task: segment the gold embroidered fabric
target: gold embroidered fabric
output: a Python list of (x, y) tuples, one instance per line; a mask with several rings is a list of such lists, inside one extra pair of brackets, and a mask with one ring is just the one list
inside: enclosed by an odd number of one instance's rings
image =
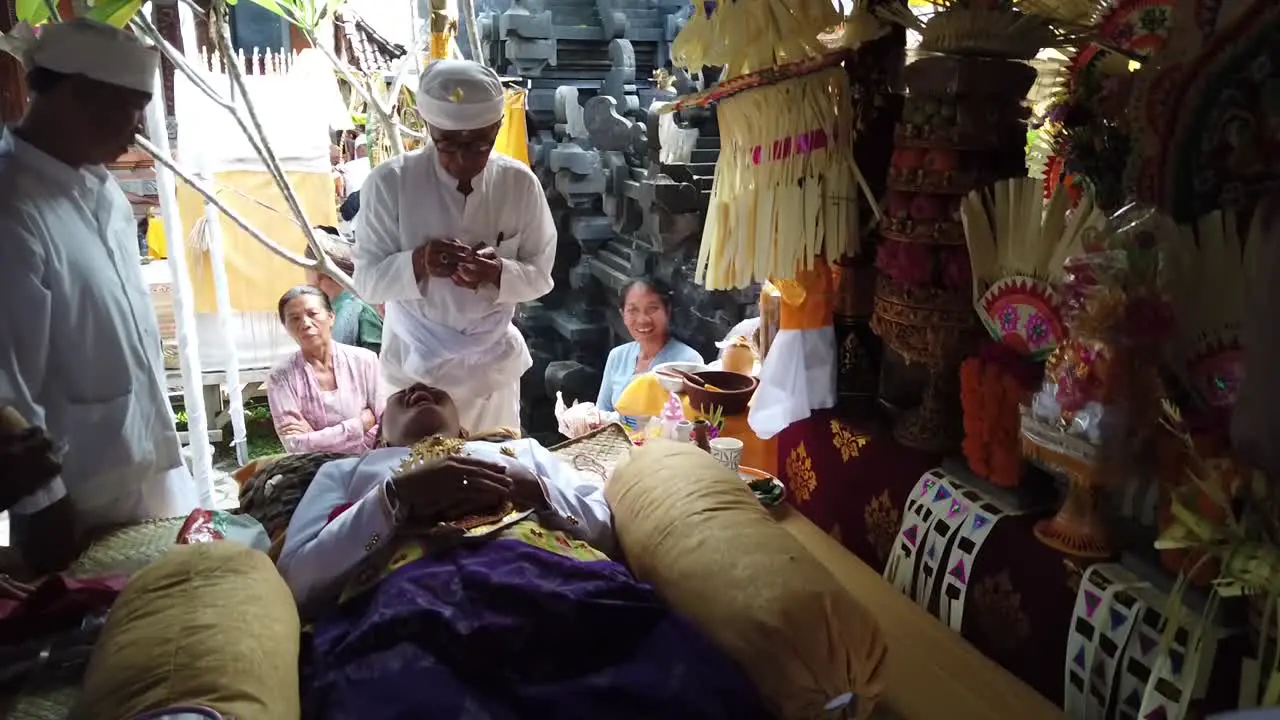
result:
[(864, 518), (868, 542), (882, 563), (887, 561), (902, 522), (901, 510), (892, 502), (887, 489), (867, 503), (864, 512)]
[(859, 456), (861, 449), (868, 444), (870, 437), (865, 435), (857, 435), (852, 431), (841, 421), (833, 419), (830, 423), (833, 445), (840, 454), (843, 462), (847, 462), (852, 458)]
[(972, 590), (968, 602), (970, 607), (969, 611), (978, 625), (978, 633), (986, 642), (999, 645), (1001, 651), (1008, 652), (1027, 641), (1031, 632), (1030, 621), (1022, 606), (1022, 595), (1014, 588), (1009, 569), (1005, 569), (994, 575), (982, 579)]
[(804, 443), (802, 441), (789, 455), (785, 465), (785, 481), (791, 496), (800, 502), (807, 502), (817, 487), (817, 479), (812, 462)]

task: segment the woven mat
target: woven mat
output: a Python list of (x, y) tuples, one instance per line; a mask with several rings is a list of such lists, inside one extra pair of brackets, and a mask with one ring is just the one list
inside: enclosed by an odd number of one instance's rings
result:
[[(112, 531), (92, 544), (69, 569), (70, 574), (86, 576), (114, 573), (133, 574), (163, 555), (173, 545), (185, 517), (145, 522)], [(599, 474), (602, 483), (611, 476), (618, 463), (633, 447), (627, 429), (619, 424), (610, 424), (551, 448), (552, 452), (585, 474)], [(79, 695), (79, 687), (61, 687), (19, 698), (8, 716), (8, 720), (65, 720)]]
[[(93, 543), (67, 570), (71, 575), (88, 576), (120, 573), (132, 575), (161, 556), (174, 545), (179, 531), (186, 517), (145, 522), (121, 528), (108, 533)], [(10, 720), (65, 720), (81, 692), (78, 685), (51, 688), (19, 697), (6, 718)], [(0, 711), (4, 702), (0, 699)]]
[(551, 448), (552, 452), (586, 475), (596, 475), (602, 484), (610, 478), (619, 461), (627, 455), (633, 447), (628, 431), (624, 425), (612, 423)]

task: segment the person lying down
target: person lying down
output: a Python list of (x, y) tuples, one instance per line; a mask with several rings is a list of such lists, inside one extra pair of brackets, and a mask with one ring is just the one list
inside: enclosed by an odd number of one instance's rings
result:
[(301, 499), (288, 527), (277, 565), (311, 624), (305, 632), (301, 663), (304, 719), (480, 718), (498, 720), (525, 718), (768, 718), (747, 676), (688, 623), (665, 607), (656, 594), (605, 553), (614, 548), (611, 515), (600, 488), (532, 440), (466, 441), (452, 398), (443, 390), (419, 384), (390, 396), (381, 422), (385, 448), (323, 464)]

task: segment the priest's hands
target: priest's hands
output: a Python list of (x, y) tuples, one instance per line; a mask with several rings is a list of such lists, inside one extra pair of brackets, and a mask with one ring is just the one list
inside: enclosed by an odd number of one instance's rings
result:
[(448, 278), (456, 272), (460, 258), (471, 255), (473, 251), (464, 244), (456, 240), (450, 239), (436, 239), (430, 241), (425, 245), (416, 249), (413, 256), (413, 262), (416, 279), (420, 282), (427, 277)]
[(486, 247), (459, 259), (455, 271), (452, 275), (452, 280), (457, 286), (475, 290), (485, 283), (500, 287), (502, 267), (501, 261), (493, 248)]
[(502, 266), (495, 249), (487, 247), (475, 251), (463, 243), (453, 239), (436, 239), (415, 250), (413, 257), (415, 278), (419, 283), (427, 277), (448, 278), (459, 287), (474, 290), (485, 284), (500, 286)]

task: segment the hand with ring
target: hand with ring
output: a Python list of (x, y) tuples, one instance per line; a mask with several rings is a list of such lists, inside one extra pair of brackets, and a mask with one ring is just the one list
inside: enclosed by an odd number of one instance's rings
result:
[(451, 278), (455, 285), (474, 290), (485, 284), (498, 286), (501, 280), (502, 264), (495, 250), (490, 248), (483, 249), (459, 258)]
[(450, 278), (457, 270), (459, 262), (472, 254), (472, 250), (464, 244), (456, 240), (450, 239), (435, 239), (414, 251), (414, 263), (415, 273), (420, 281), (428, 277)]
[(513, 481), (507, 477), (505, 466), (464, 456), (452, 456), (438, 458), (393, 479), (396, 495), (405, 506), (411, 519), (424, 523), (436, 523), (492, 510), (510, 497)]

